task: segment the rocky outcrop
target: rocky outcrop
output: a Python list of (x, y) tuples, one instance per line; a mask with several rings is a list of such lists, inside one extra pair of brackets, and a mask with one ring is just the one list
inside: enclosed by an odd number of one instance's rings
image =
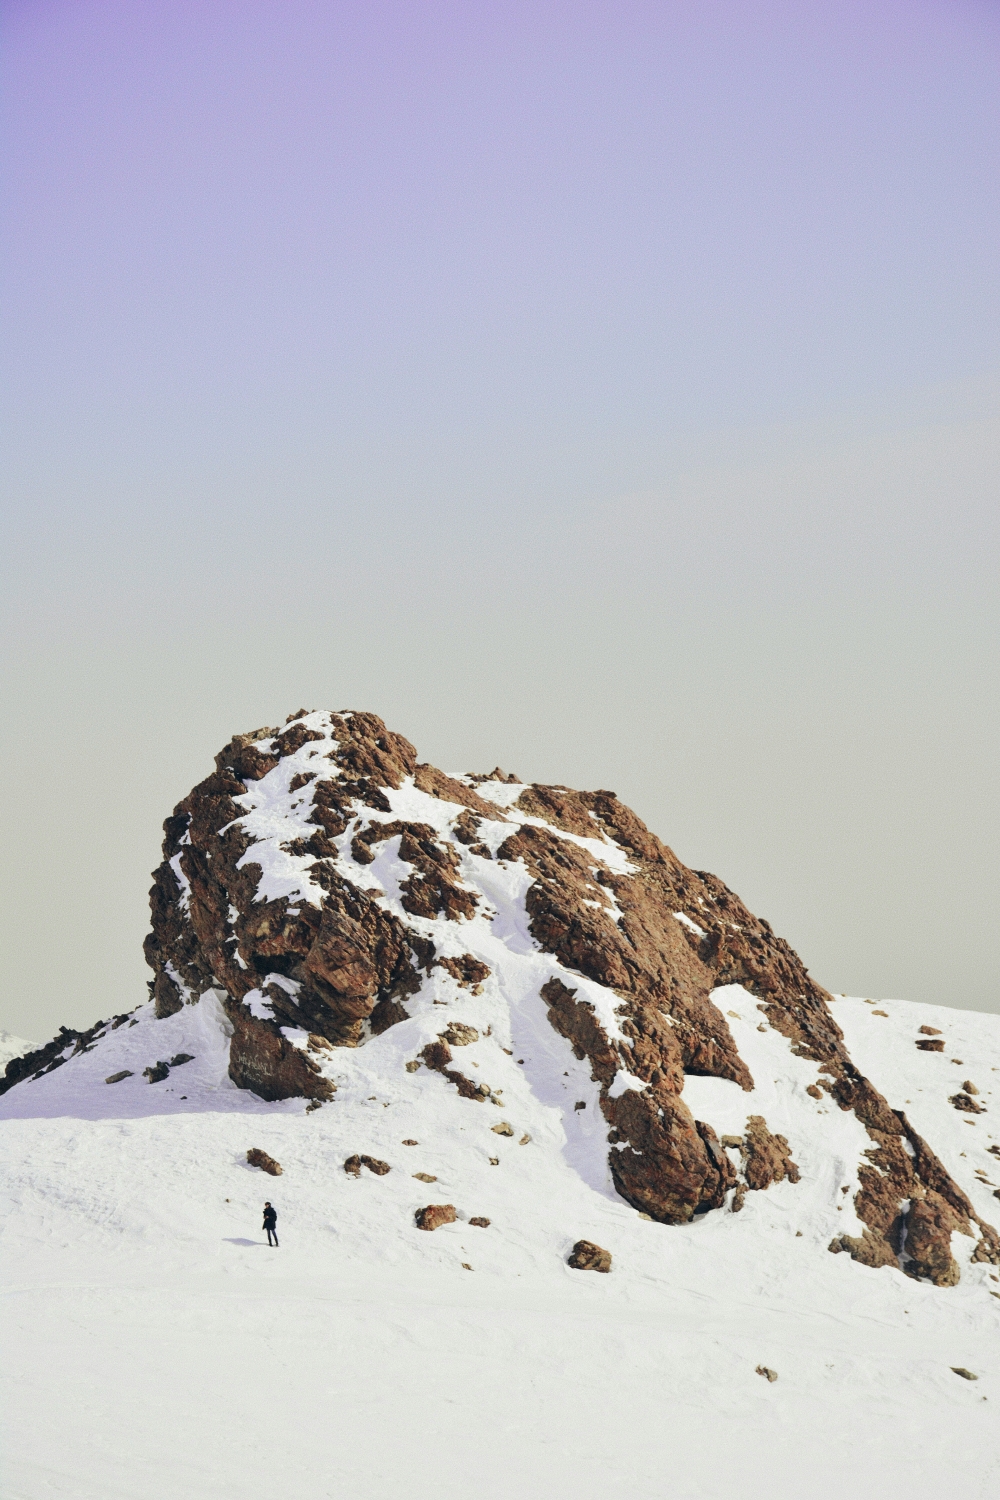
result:
[[(524, 869), (527, 931), (551, 964), (537, 991), (548, 1020), (590, 1070), (607, 1127), (610, 1169), (617, 1192), (640, 1212), (672, 1225), (724, 1206), (739, 1209), (745, 1194), (798, 1178), (793, 1145), (750, 1111), (737, 1167), (709, 1121), (696, 1120), (683, 1096), (686, 1076), (711, 1076), (752, 1091), (753, 1077), (712, 994), (720, 985), (739, 984), (756, 998), (763, 1020), (819, 1071), (809, 1091), (855, 1113), (871, 1138), (854, 1202), (864, 1232), (838, 1236), (837, 1247), (865, 1265), (898, 1265), (945, 1286), (958, 1274), (949, 1247), (953, 1228), (978, 1236), (977, 1256), (1000, 1261), (1000, 1238), (980, 1219), (928, 1148), (852, 1063), (824, 992), (794, 953), (715, 876), (687, 868), (611, 791), (577, 792), (561, 786), (523, 785), (502, 771), (456, 778), (418, 761), (412, 745), (370, 713), (317, 714), (302, 710), (282, 726), (235, 737), (216, 758), (216, 770), (184, 799), (166, 822), (163, 856), (151, 894), (152, 928), (146, 947), (155, 1012), (165, 1018), (211, 989), (231, 1019), (230, 1076), (264, 1098), (333, 1098), (336, 1048), (357, 1046), (409, 1018), (409, 1003), (433, 974), (476, 996), (498, 981), (471, 937), (453, 937), (492, 917), (484, 871)], [(455, 1066), (452, 1051), (479, 1040), (479, 1028), (454, 1020), (405, 1067), (418, 1075), (421, 1063), (469, 1102), (499, 1101), (499, 1093)], [(15, 1065), (18, 1079), (63, 1061), (76, 1033)], [(972, 1114), (983, 1108), (966, 1088), (954, 1106)], [(916, 1045), (938, 1051), (942, 1040), (925, 1027)]]

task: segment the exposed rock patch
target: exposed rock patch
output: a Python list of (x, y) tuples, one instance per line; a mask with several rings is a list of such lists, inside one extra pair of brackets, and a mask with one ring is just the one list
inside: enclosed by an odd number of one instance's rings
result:
[(422, 1230), (431, 1231), (445, 1224), (455, 1222), (457, 1217), (454, 1205), (429, 1205), (417, 1211), (415, 1217), (416, 1227)]
[(274, 1176), (281, 1175), (283, 1170), (278, 1162), (266, 1152), (259, 1148), (249, 1148), (246, 1154), (248, 1164)]
[(592, 1242), (585, 1240), (579, 1240), (574, 1245), (567, 1262), (571, 1268), (606, 1273), (611, 1271), (612, 1257), (610, 1252)]

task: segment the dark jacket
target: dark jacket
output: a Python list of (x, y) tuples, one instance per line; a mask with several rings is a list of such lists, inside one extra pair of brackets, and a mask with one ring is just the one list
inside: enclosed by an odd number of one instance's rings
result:
[(274, 1229), (276, 1225), (277, 1215), (276, 1211), (273, 1207), (264, 1210), (263, 1219), (263, 1229)]

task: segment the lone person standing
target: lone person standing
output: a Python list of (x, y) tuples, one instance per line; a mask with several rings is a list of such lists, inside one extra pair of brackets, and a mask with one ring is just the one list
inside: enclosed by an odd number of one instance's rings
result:
[(263, 1227), (267, 1233), (268, 1244), (278, 1248), (278, 1240), (276, 1228), (277, 1213), (268, 1200), (264, 1205), (263, 1218)]

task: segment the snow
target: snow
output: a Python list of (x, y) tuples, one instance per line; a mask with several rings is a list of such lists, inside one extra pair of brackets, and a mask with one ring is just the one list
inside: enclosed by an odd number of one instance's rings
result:
[[(865, 1138), (854, 1117), (804, 1093), (817, 1070), (762, 1021), (755, 999), (735, 986), (715, 992), (756, 1080), (753, 1094), (720, 1079), (687, 1078), (684, 1099), (721, 1133), (741, 1133), (751, 1112), (788, 1137), (803, 1179), (747, 1195), (742, 1213), (715, 1212), (682, 1229), (644, 1221), (612, 1192), (595, 1085), (523, 987), (509, 995), (494, 974), (476, 997), (444, 975), (412, 1002), (413, 1016), (360, 1048), (335, 1053), (336, 1100), (307, 1115), (303, 1100), (268, 1104), (233, 1086), (226, 1075), (229, 1024), (214, 994), (160, 1022), (145, 1005), (90, 1052), (0, 1098), (5, 1173), (2, 1212), (4, 1492), (15, 1500), (186, 1500), (274, 1492), (290, 1500), (450, 1496), (643, 1497), (810, 1496), (996, 1494), (1000, 1311), (994, 1267), (969, 1265), (964, 1241), (961, 1285), (945, 1291), (826, 1252), (832, 1234), (858, 1231), (849, 1200)], [(834, 1004), (858, 1064), (906, 1111), (987, 1217), (997, 1203), (973, 1176), (977, 1167), (998, 1181), (992, 1145), (1000, 1035), (998, 1018), (892, 1002), (878, 1019), (860, 999)], [(450, 1018), (478, 1027), (480, 1041), (455, 1051), (454, 1066), (503, 1090), (501, 1107), (461, 1099), (442, 1076), (403, 1067)], [(565, 1256), (581, 1236), (613, 1251), (610, 1276), (570, 1271)], [(969, 1124), (946, 1101), (965, 1077), (975, 1078), (988, 1112)], [(461, 1218), (431, 1234), (414, 1229), (413, 1211), (427, 1202), (454, 1202)], [(342, 1161), (360, 1151), (391, 1163), (387, 1177), (345, 1175)], [(268, 1250), (259, 1223), (265, 1197), (278, 1207), (281, 1250)], [(196, 1057), (151, 1086), (141, 1069), (183, 1050)], [(941, 1026), (946, 1054), (922, 1054), (913, 1044), (919, 1023)], [(245, 1164), (250, 1145), (279, 1159), (284, 1175), (270, 1179)], [(779, 1372), (773, 1385), (754, 1373), (759, 1363)], [(103, 1078), (126, 1067), (134, 1076), (108, 1086)], [(980, 1376), (973, 1384), (951, 1373), (958, 1364)]]

